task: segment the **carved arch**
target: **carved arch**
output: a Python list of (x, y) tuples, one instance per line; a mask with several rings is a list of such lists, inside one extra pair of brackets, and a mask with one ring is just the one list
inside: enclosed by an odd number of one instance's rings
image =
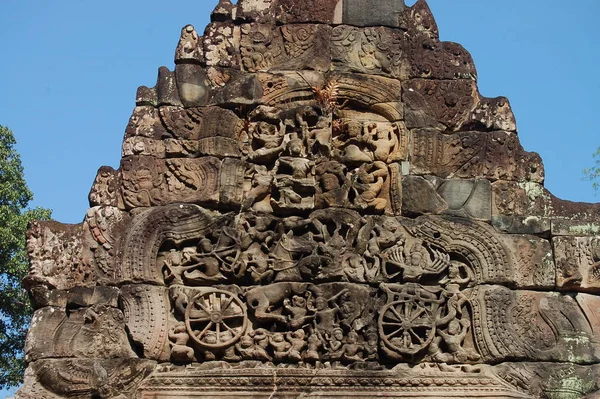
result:
[(465, 259), (474, 272), (475, 280), (470, 284), (495, 283), (510, 283), (510, 279), (514, 274), (514, 262), (507, 249), (496, 236), (492, 228), (481, 223), (454, 218), (438, 217), (426, 217), (417, 218), (418, 224), (409, 230), (416, 236), (435, 243), (451, 254), (456, 254)]
[(144, 210), (136, 215), (124, 241), (123, 256), (121, 270), (121, 277), (124, 282), (141, 282), (159, 284), (164, 284), (161, 272), (156, 266), (156, 257), (161, 246), (167, 239), (177, 243), (200, 236), (210, 231), (221, 223), (225, 217), (218, 213), (207, 210), (197, 205), (189, 204), (175, 204)]

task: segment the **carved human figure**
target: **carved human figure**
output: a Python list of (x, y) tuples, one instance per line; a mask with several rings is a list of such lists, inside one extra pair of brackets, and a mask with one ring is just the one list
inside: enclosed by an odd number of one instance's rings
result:
[(341, 186), (338, 177), (331, 173), (326, 173), (319, 176), (318, 183), (317, 194), (315, 198), (315, 203), (318, 208), (326, 208), (332, 206), (341, 206), (345, 196), (345, 191)]
[[(472, 279), (472, 272), (470, 268), (464, 263), (452, 260), (448, 266), (447, 272), (447, 276), (441, 280), (440, 279), (440, 284), (453, 284), (457, 286), (463, 287), (469, 283)], [(460, 274), (462, 269), (462, 273), (463, 271), (464, 276)]]
[(163, 185), (163, 180), (162, 176), (154, 176), (150, 169), (144, 167), (140, 167), (134, 171), (131, 182), (125, 182), (125, 187), (131, 186), (131, 190), (127, 190), (125, 193), (125, 197), (134, 196), (132, 204), (139, 206), (151, 206), (155, 203), (161, 202), (163, 197), (161, 189)]
[(352, 329), (347, 335), (344, 343), (341, 349), (342, 355), (342, 359), (348, 361), (364, 361), (363, 356), (363, 346), (359, 342), (359, 336), (357, 332)]
[[(463, 346), (463, 342), (470, 326), (470, 321), (465, 318), (460, 319), (454, 319), (449, 322), (446, 332), (442, 328), (436, 332), (440, 335), (434, 339), (430, 348), (431, 356), (433, 360), (443, 362), (456, 362), (463, 363), (470, 360), (478, 360), (481, 356), (472, 350), (466, 350)], [(449, 353), (444, 353), (439, 346), (442, 339), (448, 352)]]
[(373, 153), (375, 161), (381, 161), (387, 163), (392, 162), (394, 153), (398, 150), (399, 143), (398, 138), (394, 132), (393, 127), (382, 127), (375, 125), (371, 134), (372, 136), (371, 142), (374, 147)]
[(274, 165), (273, 172), (275, 175), (275, 186), (277, 187), (278, 197), (270, 200), (280, 208), (297, 209), (311, 209), (314, 205), (314, 200), (313, 196), (315, 189), (315, 185), (312, 168), (312, 162), (303, 156), (303, 142), (298, 138), (291, 139), (287, 148), (290, 156), (285, 156), (278, 158)]
[(362, 66), (369, 70), (379, 70), (383, 72), (390, 73), (391, 71), (391, 63), (386, 50), (383, 46), (383, 40), (379, 32), (374, 28), (368, 28), (364, 30), (360, 40), (360, 45), (358, 49), (359, 57)]
[(270, 173), (264, 165), (253, 165), (247, 173), (249, 176), (251, 188), (248, 189), (244, 196), (244, 200), (242, 204), (242, 209), (245, 210), (252, 208), (254, 211), (262, 213), (269, 214), (273, 212), (273, 208), (270, 204), (271, 192), (274, 180), (274, 175)]
[(284, 334), (279, 332), (276, 332), (271, 334), (269, 341), (270, 344), (273, 349), (273, 359), (278, 362), (282, 362), (286, 360), (288, 355), (288, 351), (291, 349), (292, 345), (286, 341)]
[[(223, 360), (230, 361), (237, 361), (241, 360), (241, 357), (237, 355), (236, 351), (235, 350), (235, 346), (230, 346), (226, 348), (225, 347), (223, 354)], [(229, 331), (222, 331), (219, 335), (220, 342), (225, 342), (230, 341), (234, 337), (232, 333)]]
[(184, 270), (183, 264), (183, 258), (181, 253), (175, 249), (170, 249), (169, 253), (164, 258), (160, 267), (162, 271), (164, 279), (167, 284), (178, 284), (183, 285), (182, 274)]
[(293, 362), (297, 362), (302, 361), (302, 356), (301, 354), (307, 344), (304, 329), (298, 329), (294, 331), (286, 333), (286, 339), (291, 345), (287, 355), (289, 360)]
[(380, 197), (388, 172), (387, 166), (384, 162), (379, 161), (371, 164), (364, 164), (360, 166), (353, 177), (353, 182), (352, 187), (356, 196), (356, 204), (362, 209), (372, 209), (376, 211), (384, 211), (387, 205), (387, 199)]
[(194, 349), (189, 346), (188, 345), (190, 338), (189, 334), (187, 332), (186, 326), (184, 322), (179, 322), (173, 326), (169, 332), (169, 337), (171, 344), (171, 359), (175, 362), (179, 362), (184, 363), (194, 361)]
[[(338, 316), (341, 316), (341, 311), (335, 300), (345, 293), (347, 290), (343, 290), (329, 298), (327, 298), (322, 294), (318, 294), (315, 300), (315, 324), (317, 329), (321, 331), (330, 332), (333, 330), (337, 322)], [(331, 303), (332, 307), (329, 307)]]
[(343, 270), (349, 282), (355, 282), (363, 283), (368, 282), (374, 282), (379, 271), (377, 269), (374, 274), (373, 268), (370, 268), (365, 258), (353, 252), (343, 255)]
[(328, 352), (330, 360), (340, 360), (343, 354), (342, 350), (344, 337), (344, 331), (339, 327), (334, 327), (331, 333), (328, 337)]
[(378, 353), (378, 342), (379, 338), (377, 332), (374, 328), (368, 328), (366, 334), (366, 339), (363, 347), (365, 360), (376, 360), (379, 358)]
[[(203, 342), (204, 342), (210, 345), (215, 345), (218, 341), (216, 332), (212, 331), (207, 331), (203, 337)], [(202, 352), (204, 356), (204, 360), (207, 361), (211, 361), (216, 359), (216, 355), (214, 351), (211, 349), (203, 349)]]
[[(294, 295), (291, 300), (288, 298), (284, 299), (283, 304), (284, 309), (289, 313), (288, 318), (288, 323), (291, 328), (301, 328), (307, 321), (311, 319), (308, 315), (307, 298), (299, 295)], [(310, 292), (307, 292), (308, 298), (310, 298)]]
[[(255, 360), (255, 346), (253, 338), (249, 335), (243, 335), (240, 339), (235, 345), (236, 350), (240, 355), (242, 359), (247, 360)], [(270, 357), (267, 359), (265, 359), (270, 361)], [(259, 360), (266, 360), (264, 359), (256, 359)]]
[(274, 159), (286, 149), (291, 139), (290, 135), (285, 135), (286, 127), (282, 121), (279, 126), (279, 129), (275, 126), (266, 122), (259, 122), (256, 126), (252, 128), (250, 133), (251, 141), (249, 148), (247, 148), (247, 156), (250, 161), (257, 162), (266, 162)]
[(273, 259), (269, 259), (268, 255), (264, 254), (260, 249), (253, 245), (244, 253), (247, 270), (249, 271), (252, 282), (256, 284), (263, 284), (271, 282), (275, 276), (275, 272), (272, 268)]
[(262, 328), (260, 328), (251, 332), (249, 335), (254, 341), (254, 358), (260, 360), (268, 359), (268, 361), (272, 361), (272, 357), (268, 354), (267, 349), (269, 346), (269, 335), (268, 331)]
[(317, 121), (316, 127), (313, 129), (309, 129), (308, 124), (304, 121), (301, 122), (301, 127), (303, 135), (306, 139), (307, 143), (307, 148), (311, 151), (313, 155), (317, 155), (328, 156), (331, 151), (332, 130), (331, 119), (328, 117), (320, 116)]
[(308, 362), (316, 362), (320, 360), (320, 356), (319, 351), (323, 347), (325, 342), (322, 336), (317, 329), (312, 329), (307, 339), (307, 349), (304, 355), (303, 359)]

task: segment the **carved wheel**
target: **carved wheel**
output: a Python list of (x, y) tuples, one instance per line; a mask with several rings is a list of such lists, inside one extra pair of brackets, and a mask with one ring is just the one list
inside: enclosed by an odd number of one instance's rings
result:
[(239, 340), (246, 330), (248, 320), (245, 305), (235, 294), (227, 291), (211, 289), (193, 297), (186, 309), (185, 320), (187, 331), (193, 341), (204, 348), (213, 349), (223, 349), (229, 347)]
[(379, 323), (380, 336), (387, 347), (403, 355), (413, 355), (429, 346), (435, 336), (436, 329), (434, 313), (431, 308), (430, 304), (413, 299), (404, 299), (389, 303), (383, 307), (380, 312)]

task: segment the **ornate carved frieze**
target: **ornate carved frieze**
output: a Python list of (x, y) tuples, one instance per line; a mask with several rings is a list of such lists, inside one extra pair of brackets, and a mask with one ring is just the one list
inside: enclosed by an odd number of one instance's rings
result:
[(24, 281), (35, 309), (25, 349), (28, 372), (18, 398), (99, 398), (134, 399), (230, 397), (276, 398), (417, 397), (592, 398), (598, 390), (600, 354), (600, 269), (599, 206), (558, 200), (543, 187), (544, 171), (539, 155), (522, 150), (509, 100), (479, 95), (473, 59), (461, 45), (439, 41), (438, 29), (425, 0), (408, 7), (399, 0), (220, 0), (203, 35), (191, 25), (184, 26), (175, 53), (175, 71), (160, 67), (155, 88), (141, 87), (124, 136), (120, 169), (100, 168), (89, 196), (90, 206), (81, 225), (33, 222), (27, 236), (31, 270)]

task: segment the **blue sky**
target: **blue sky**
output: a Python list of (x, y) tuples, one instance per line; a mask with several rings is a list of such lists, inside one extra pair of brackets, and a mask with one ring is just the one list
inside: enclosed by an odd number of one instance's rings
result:
[[(88, 206), (87, 195), (100, 165), (118, 166), (123, 133), (134, 105), (136, 89), (139, 85), (154, 86), (159, 65), (173, 66), (173, 56), (181, 27), (190, 22), (202, 31), (217, 0), (205, 0), (171, 3), (153, 0), (102, 1), (66, 0), (57, 1), (3, 0), (0, 6), (0, 124), (10, 127), (15, 133), (29, 185), (35, 196), (34, 204), (54, 209), (54, 218), (65, 223), (80, 223)], [(600, 143), (597, 121), (600, 108), (600, 80), (595, 76), (600, 68), (600, 1), (582, 0), (575, 3), (553, 0), (429, 0), (430, 5), (438, 22), (442, 39), (459, 42), (472, 53), (478, 70), (480, 90), (486, 96), (508, 96), (516, 115), (523, 147), (542, 154), (546, 167), (546, 185), (554, 194), (565, 199), (590, 202), (600, 201), (589, 182), (581, 181), (582, 169), (593, 164), (592, 154)]]
[[(134, 105), (136, 88), (140, 85), (154, 86), (159, 65), (173, 66), (173, 56), (181, 27), (190, 22), (202, 31), (217, 0), (205, 0), (172, 4), (153, 0), (103, 1), (64, 0), (60, 1), (4, 0), (0, 6), (0, 41), (4, 61), (0, 65), (0, 124), (9, 126), (15, 133), (29, 184), (35, 195), (35, 205), (53, 208), (55, 219), (69, 223), (81, 222), (87, 207), (87, 195), (100, 165), (118, 166), (123, 133)], [(553, 0), (429, 0), (444, 40), (459, 42), (472, 53), (478, 70), (480, 90), (486, 96), (507, 95), (516, 114), (521, 140), (526, 150), (539, 152), (544, 159), (547, 173), (546, 186), (557, 196), (570, 200), (590, 202), (600, 201), (589, 182), (581, 181), (582, 169), (593, 164), (592, 154), (600, 142), (596, 118), (600, 105), (600, 82), (595, 76), (600, 64), (600, 2), (596, 0), (579, 0), (576, 6)]]

